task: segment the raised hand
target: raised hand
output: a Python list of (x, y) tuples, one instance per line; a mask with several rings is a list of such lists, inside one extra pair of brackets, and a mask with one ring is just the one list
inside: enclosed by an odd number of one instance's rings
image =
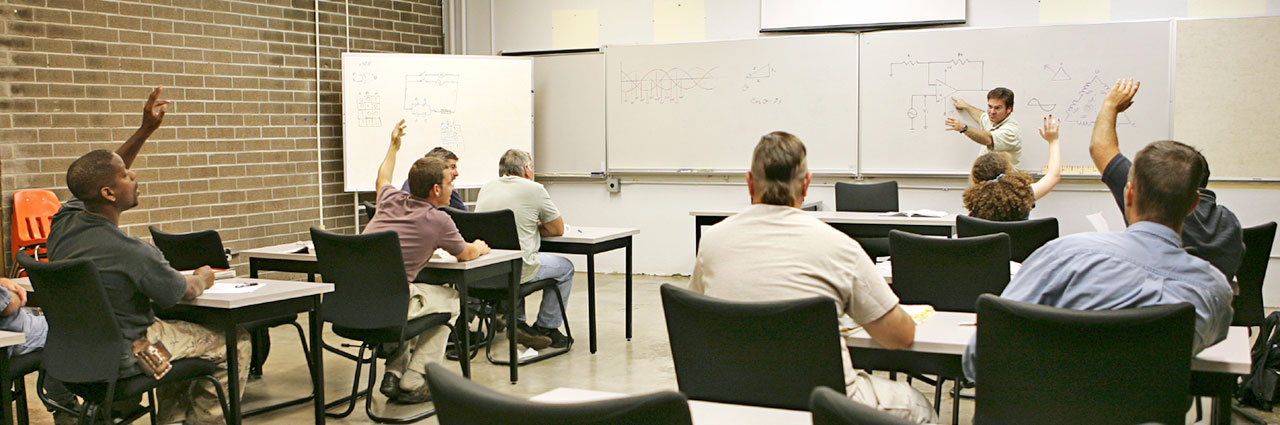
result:
[(157, 87), (150, 94), (144, 106), (142, 124), (142, 128), (152, 131), (160, 127), (166, 112), (166, 106), (171, 103), (166, 100), (158, 99), (164, 87)]
[(406, 125), (404, 118), (394, 127), (391, 137), (391, 149), (399, 150), (401, 143), (402, 138), (405, 134)]
[(1043, 119), (1043, 124), (1039, 131), (1041, 137), (1048, 142), (1053, 142), (1058, 140), (1059, 136), (1059, 127), (1060, 121), (1051, 115), (1049, 115)]
[(1103, 107), (1113, 109), (1117, 113), (1123, 112), (1133, 104), (1133, 100), (1139, 88), (1140, 82), (1131, 78), (1129, 79), (1119, 79), (1107, 94), (1103, 103)]

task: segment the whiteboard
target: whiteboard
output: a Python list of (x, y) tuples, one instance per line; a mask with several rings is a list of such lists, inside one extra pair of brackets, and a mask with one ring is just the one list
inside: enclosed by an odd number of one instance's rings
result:
[(436, 146), (444, 147), (459, 155), (457, 187), (477, 187), (497, 177), (497, 162), (502, 153), (512, 148), (530, 151), (532, 146), (532, 61), (527, 58), (422, 54), (342, 53), (343, 88), (343, 155), (344, 187), (346, 191), (374, 191), (378, 169), (386, 154), (391, 132), (398, 120), (406, 120), (406, 134), (397, 157), (393, 185), (405, 181), (412, 163)]
[(922, 24), (963, 23), (966, 19), (966, 0), (760, 0), (760, 31), (776, 31), (830, 28), (854, 28), (881, 27)]
[(538, 175), (581, 175), (605, 172), (605, 102), (604, 53), (554, 55), (534, 57), (534, 152), (539, 159), (534, 165)]
[(774, 37), (743, 40), (656, 45), (606, 46), (606, 104), (607, 161), (610, 172), (647, 171), (737, 171), (749, 168), (752, 150), (761, 136), (780, 129), (796, 135), (806, 144), (810, 171), (856, 173), (857, 166), (858, 47), (856, 34)]
[(1170, 21), (984, 29), (924, 30), (868, 33), (862, 36), (861, 170), (867, 174), (926, 173), (967, 173), (982, 147), (965, 136), (945, 130), (944, 117), (957, 116), (972, 126), (976, 124), (968, 115), (953, 108), (951, 97), (956, 96), (985, 111), (986, 92), (1001, 85), (1015, 92), (1013, 118), (1022, 129), (1022, 169), (1040, 171), (1047, 160), (1047, 146), (1036, 132), (1048, 113), (1062, 120), (1061, 132), (1063, 165), (1094, 169), (1087, 147), (1101, 101), (1117, 78), (1130, 77), (1141, 80), (1141, 90), (1135, 105), (1116, 119), (1122, 150), (1129, 155), (1148, 142), (1169, 138), (1171, 113), (1170, 84)]
[(1276, 111), (1280, 97), (1280, 84), (1276, 83), (1280, 61), (1280, 50), (1274, 45), (1280, 38), (1280, 17), (1197, 20), (1178, 20), (1177, 25), (1177, 54), (1174, 126), (1174, 139), (1199, 147), (1208, 161), (1214, 179), (1232, 178), (1258, 180), (1280, 180), (1280, 168), (1275, 165), (1275, 158), (1280, 157), (1280, 145), (1275, 142), (1280, 126)]

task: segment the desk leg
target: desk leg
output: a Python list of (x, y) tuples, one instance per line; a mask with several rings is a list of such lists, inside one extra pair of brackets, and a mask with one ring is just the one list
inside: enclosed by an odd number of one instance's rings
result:
[[(13, 405), (12, 381), (0, 383), (0, 414), (0, 420), (3, 425), (10, 425), (14, 424), (15, 408)], [(8, 347), (0, 347), (0, 370), (8, 370), (9, 366), (9, 360)], [(7, 377), (12, 379), (14, 377)]]
[(1210, 412), (1210, 423), (1214, 425), (1230, 425), (1232, 412), (1231, 405), (1232, 401), (1230, 396), (1224, 396), (1221, 395), (1212, 397)]
[(589, 349), (592, 354), (596, 353), (597, 349), (596, 334), (596, 303), (595, 284), (594, 261), (594, 253), (587, 253), (587, 260), (588, 293), (589, 301)]
[(322, 334), (323, 324), (320, 316), (321, 296), (312, 296), (313, 302), (313, 309), (308, 313), (309, 319), (309, 344), (312, 368), (312, 375), (314, 400), (313, 398), (315, 425), (324, 425), (326, 418), (324, 412), (325, 408), (324, 387), (323, 349)]
[(702, 222), (695, 217), (695, 255), (697, 254), (700, 244)]
[(520, 265), (515, 264), (523, 259), (517, 259), (512, 261), (511, 271), (509, 273), (509, 291), (510, 295), (509, 304), (509, 310), (507, 318), (507, 331), (509, 346), (509, 361), (510, 381), (513, 385), (517, 383), (518, 377), (517, 369), (519, 361), (516, 344), (516, 337), (517, 315), (516, 311), (517, 297), (519, 296), (520, 276)]
[(459, 294), (460, 309), (459, 314), (459, 322), (456, 331), (459, 336), (460, 351), (458, 359), (463, 376), (469, 379), (471, 378), (469, 361), (470, 357), (470, 349), (469, 312), (467, 302), (468, 297), (467, 290), (467, 286), (464, 282), (455, 285), (456, 289)]
[(254, 279), (258, 279), (258, 267), (256, 258), (250, 258), (249, 260), (250, 272), (250, 278)]
[[(241, 390), (238, 379), (238, 351), (237, 324), (229, 324), (224, 329), (224, 336), (226, 343), (226, 362), (228, 381), (227, 385), (228, 387), (227, 399), (230, 412), (227, 416), (229, 425), (239, 425), (241, 422), (241, 409), (240, 400)], [(320, 346), (314, 345), (312, 347), (320, 348)]]
[(627, 235), (627, 245), (626, 249), (627, 255), (627, 341), (631, 341), (631, 237)]

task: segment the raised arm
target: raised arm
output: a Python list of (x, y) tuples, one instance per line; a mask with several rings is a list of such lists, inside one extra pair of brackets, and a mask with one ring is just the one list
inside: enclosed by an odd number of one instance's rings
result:
[(375, 190), (390, 184), (394, 171), (396, 156), (401, 146), (401, 140), (405, 133), (405, 120), (402, 119), (394, 128), (392, 133), (389, 147), (386, 155), (379, 168), (376, 180)]
[(115, 151), (123, 159), (125, 168), (131, 168), (132, 163), (151, 134), (161, 126), (165, 112), (165, 108), (170, 102), (159, 99), (163, 87), (156, 87), (149, 96), (144, 106), (142, 122), (139, 129)]
[(1049, 151), (1047, 165), (1047, 169), (1044, 176), (1039, 180), (1031, 185), (1036, 200), (1039, 200), (1049, 193), (1060, 181), (1061, 177), (1061, 155), (1059, 141), (1059, 121), (1051, 115), (1044, 118), (1044, 122), (1042, 127), (1039, 131), (1041, 136), (1049, 145)]
[(1120, 153), (1118, 146), (1118, 138), (1115, 127), (1117, 115), (1127, 109), (1132, 104), (1140, 83), (1132, 79), (1122, 79), (1117, 81), (1105, 97), (1094, 126), (1091, 142), (1089, 148), (1090, 155), (1100, 173), (1105, 172), (1106, 167), (1114, 157)]

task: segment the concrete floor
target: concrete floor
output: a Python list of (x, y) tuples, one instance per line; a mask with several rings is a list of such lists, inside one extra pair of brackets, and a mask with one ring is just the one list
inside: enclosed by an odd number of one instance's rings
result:
[[(686, 286), (689, 280), (684, 277), (635, 276), (634, 280), (633, 339), (628, 342), (624, 336), (624, 280), (622, 275), (597, 275), (598, 352), (593, 355), (588, 350), (587, 299), (585, 274), (580, 272), (576, 275), (568, 312), (576, 342), (570, 353), (520, 368), (518, 385), (509, 384), (507, 367), (489, 364), (480, 353), (472, 363), (473, 380), (501, 392), (525, 398), (559, 387), (567, 387), (636, 394), (677, 388), (658, 288), (663, 282)], [(280, 327), (272, 330), (273, 347), (263, 379), (250, 381), (244, 396), (245, 405), (250, 408), (275, 400), (291, 399), (310, 393), (310, 385), (296, 331), (291, 327)], [(350, 392), (354, 363), (328, 353), (325, 358), (326, 398), (332, 400)], [(305, 404), (250, 418), (245, 423), (300, 424), (313, 423), (311, 404)], [(384, 399), (379, 393), (374, 400), (374, 410), (385, 416), (409, 416), (430, 405), (407, 406), (397, 405), (384, 406)], [(331, 424), (373, 424), (364, 414), (362, 399), (355, 412), (343, 419), (327, 419)], [(52, 424), (50, 416), (33, 396), (30, 411), (32, 424)], [(971, 399), (961, 399), (959, 423), (971, 424), (974, 404)], [(943, 394), (941, 423), (951, 423), (951, 399)], [(1280, 423), (1280, 415), (1248, 409), (1271, 423)], [(932, 400), (933, 388), (917, 381), (914, 386)], [(538, 296), (527, 298), (530, 316), (536, 314)], [(330, 345), (337, 345), (342, 339), (326, 331), (324, 338)], [(34, 376), (27, 380), (30, 395), (34, 393)], [(457, 362), (445, 362), (455, 372), (459, 371)], [(433, 416), (419, 423), (437, 424)], [(505, 345), (499, 344), (494, 350), (505, 353)], [(1235, 423), (1247, 423), (1236, 417)], [(1188, 424), (1195, 418), (1189, 414)]]

